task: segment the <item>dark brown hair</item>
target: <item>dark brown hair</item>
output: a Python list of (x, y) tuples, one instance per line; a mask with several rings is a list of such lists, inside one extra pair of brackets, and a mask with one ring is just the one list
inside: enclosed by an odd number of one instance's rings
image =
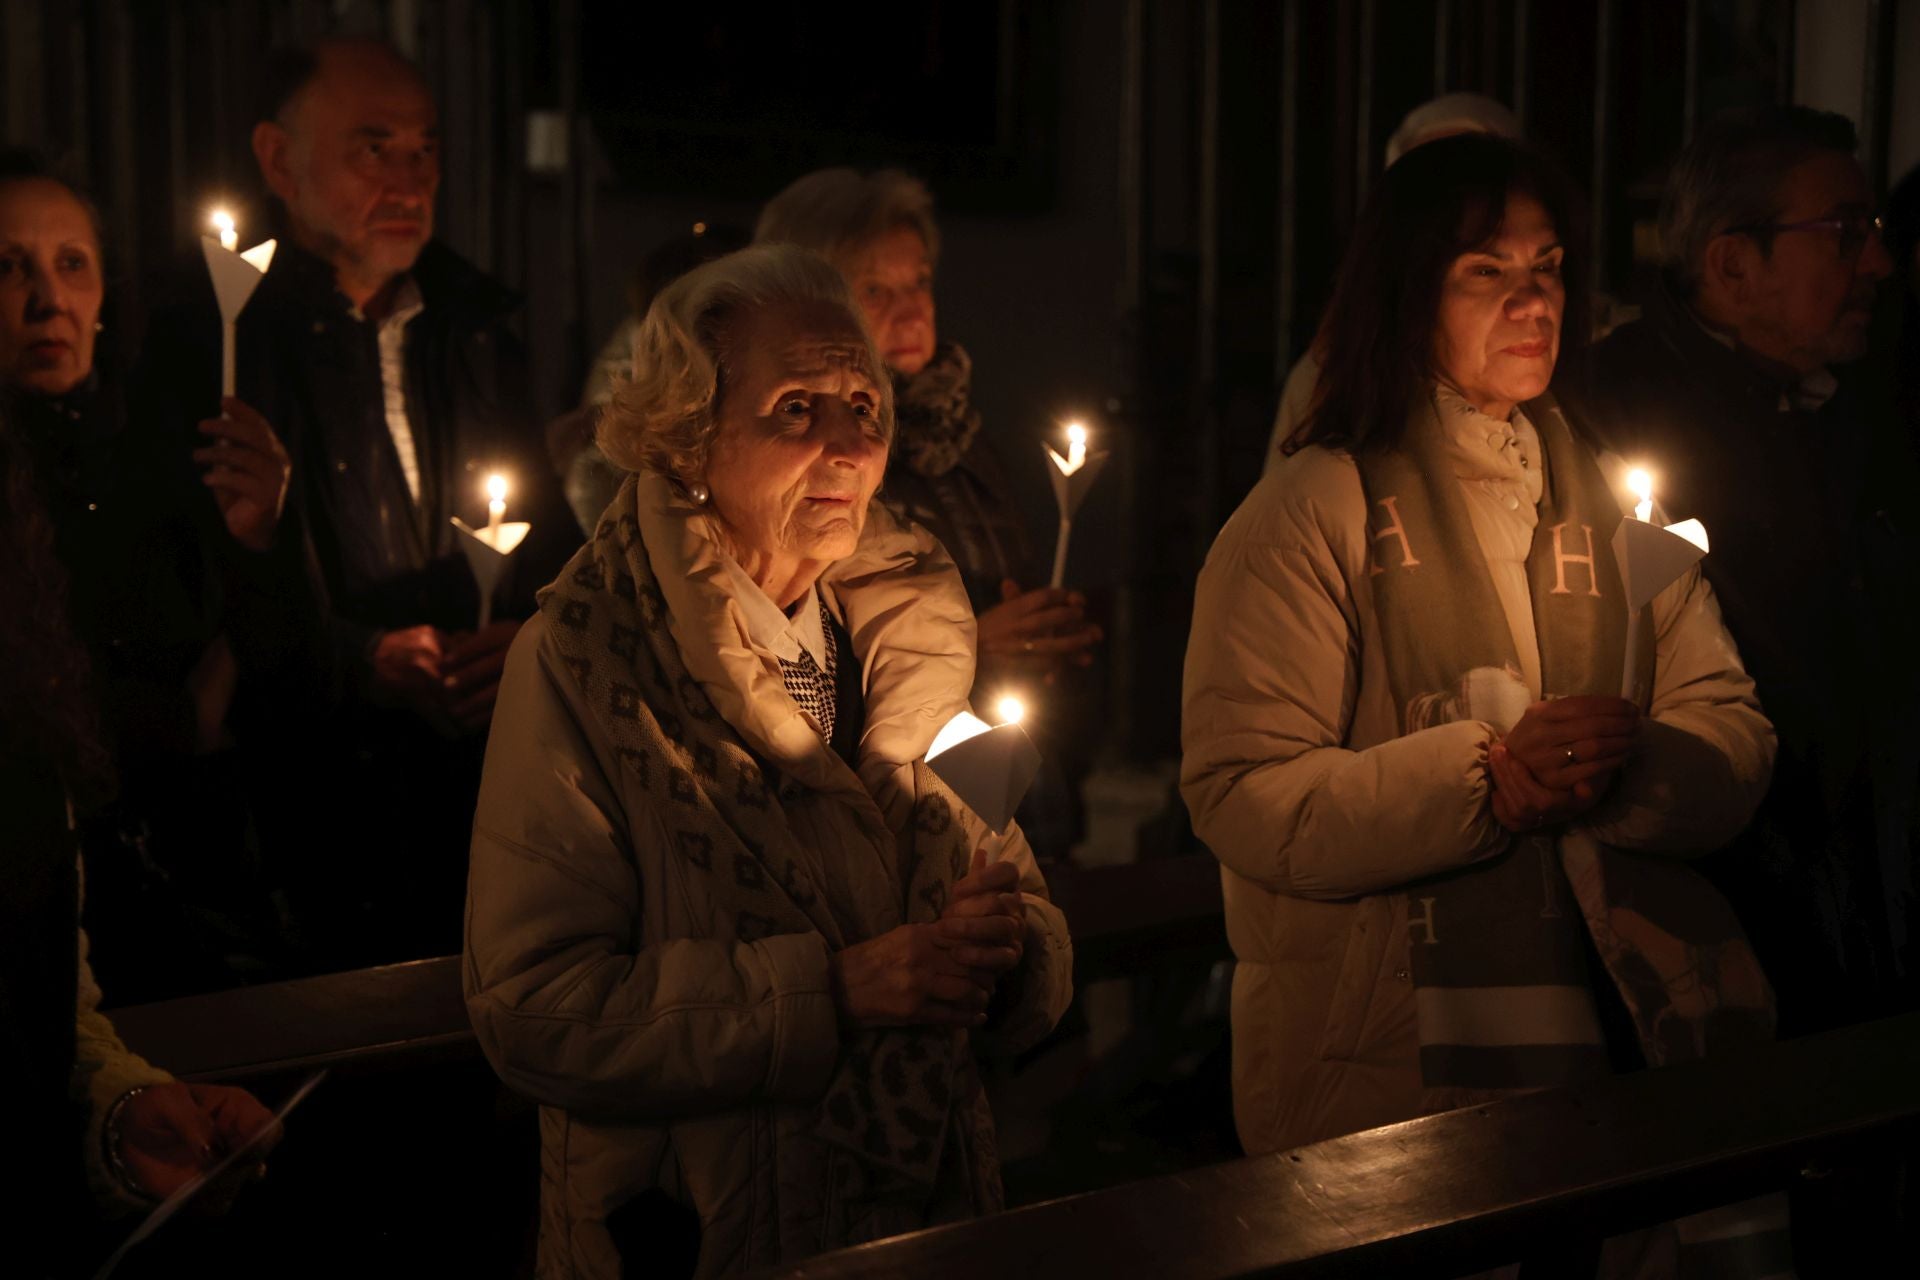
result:
[(1442, 287), (1453, 260), (1492, 241), (1499, 232), (1510, 194), (1530, 195), (1544, 207), (1563, 245), (1566, 297), (1560, 340), (1560, 360), (1584, 342), (1588, 326), (1584, 221), (1570, 185), (1554, 162), (1525, 144), (1485, 134), (1466, 134), (1429, 142), (1406, 154), (1383, 174), (1362, 212), (1336, 280), (1334, 295), (1314, 346), (1321, 365), (1319, 383), (1305, 419), (1283, 446), (1288, 454), (1312, 444), (1353, 452), (1386, 451), (1399, 446), (1412, 408), (1434, 380), (1433, 355)]

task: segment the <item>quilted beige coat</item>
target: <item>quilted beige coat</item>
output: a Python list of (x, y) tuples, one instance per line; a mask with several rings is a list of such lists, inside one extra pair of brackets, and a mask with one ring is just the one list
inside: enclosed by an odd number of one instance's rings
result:
[[(1349, 456), (1313, 447), (1286, 458), (1265, 475), (1216, 539), (1200, 578), (1184, 677), (1182, 790), (1199, 836), (1222, 862), (1228, 936), (1238, 960), (1232, 999), (1235, 1115), (1247, 1151), (1275, 1151), (1469, 1102), (1421, 1087), (1403, 885), (1500, 853), (1507, 835), (1491, 816), (1484, 755), (1500, 730), (1487, 718), (1467, 718), (1403, 735), (1398, 726), (1370, 591), (1368, 513), (1357, 466)], [(1655, 599), (1656, 684), (1642, 753), (1623, 770), (1609, 799), (1582, 819), (1603, 842), (1626, 849), (1694, 854), (1724, 844), (1747, 823), (1769, 780), (1775, 743), (1710, 588), (1695, 569)], [(1539, 698), (1540, 662), (1525, 571), (1540, 491), (1538, 440), (1522, 415), (1513, 426), (1476, 415), (1428, 415), (1411, 428), (1448, 431), (1451, 457), (1519, 655), (1527, 693)], [(1547, 402), (1533, 402), (1525, 413), (1559, 412)]]
[[(669, 847), (660, 812), (632, 809), (615, 754), (540, 615), (515, 639), (500, 690), (473, 839), (464, 966), (467, 1005), (483, 1050), (507, 1084), (542, 1103), (542, 1210), (538, 1268), (542, 1277), (618, 1277), (621, 1264), (605, 1219), (650, 1188), (693, 1210), (702, 1222), (701, 1275), (733, 1274), (791, 1258), (793, 1206), (821, 1189), (781, 1185), (774, 1156), (783, 1143), (806, 1140), (841, 1050), (824, 937), (817, 933), (778, 934), (751, 941), (711, 935), (703, 882)], [(973, 671), (971, 614), (958, 575), (936, 541), (874, 507), (859, 550), (821, 580), (842, 615), (885, 616), (874, 650), (861, 653), (867, 703), (858, 777), (829, 749), (783, 689), (774, 655), (757, 646), (727, 595), (711, 515), (689, 512), (658, 479), (644, 476), (617, 501), (632, 501), (678, 649), (693, 677), (744, 744), (788, 780), (780, 799), (794, 828), (831, 868), (835, 848), (870, 848), (865, 836), (880, 819), (898, 836), (913, 807), (911, 764), (966, 697)], [(974, 844), (992, 840), (1021, 870), (1029, 925), (1022, 970), (1007, 981), (1016, 996), (995, 1029), (1011, 1048), (1034, 1043), (1056, 1023), (1072, 995), (1068, 932), (1016, 827), (998, 841), (966, 813)]]

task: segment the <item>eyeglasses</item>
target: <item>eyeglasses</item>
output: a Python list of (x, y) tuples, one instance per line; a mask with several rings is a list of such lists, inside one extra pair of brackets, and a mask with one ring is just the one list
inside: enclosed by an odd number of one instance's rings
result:
[(1870, 236), (1885, 236), (1885, 221), (1880, 215), (1852, 214), (1790, 223), (1755, 224), (1728, 228), (1728, 233), (1761, 234), (1775, 234), (1787, 232), (1827, 232), (1835, 235), (1840, 257), (1850, 259), (1857, 258)]

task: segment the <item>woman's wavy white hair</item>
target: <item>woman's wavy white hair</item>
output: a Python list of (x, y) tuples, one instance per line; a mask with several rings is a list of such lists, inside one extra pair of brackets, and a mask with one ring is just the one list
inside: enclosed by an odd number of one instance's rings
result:
[(719, 407), (726, 388), (732, 334), (742, 316), (767, 308), (791, 305), (819, 305), (836, 309), (863, 336), (863, 367), (880, 397), (880, 422), (884, 436), (891, 444), (895, 423), (892, 386), (840, 271), (817, 254), (789, 243), (749, 247), (704, 264), (666, 287), (654, 300), (635, 334), (632, 375), (615, 393), (597, 427), (598, 444), (609, 460), (628, 471), (651, 470), (687, 485), (701, 476), (719, 429)]

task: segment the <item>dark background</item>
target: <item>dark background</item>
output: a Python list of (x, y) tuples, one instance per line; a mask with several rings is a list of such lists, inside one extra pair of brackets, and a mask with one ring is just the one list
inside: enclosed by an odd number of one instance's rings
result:
[(1444, 90), (1473, 89), (1506, 101), (1594, 195), (1600, 284), (1630, 296), (1666, 163), (1697, 120), (1724, 106), (1789, 98), (1847, 112), (1862, 126), (1867, 165), (1881, 182), (1920, 159), (1920, 76), (1892, 74), (1920, 61), (1920, 4), (1864, 0), (984, 0), (776, 7), (716, 0), (684, 4), (485, 0), (46, 0), (0, 0), (0, 135), (47, 148), (88, 175), (105, 210), (116, 285), (109, 319), (120, 344), (137, 342), (137, 316), (221, 199), (243, 207), (245, 227), (264, 226), (246, 142), (262, 53), (276, 43), (341, 30), (384, 35), (412, 53), (440, 92), (446, 143), (440, 231), (457, 248), (522, 291), (539, 406), (548, 414), (571, 407), (589, 360), (622, 314), (627, 275), (647, 248), (701, 220), (750, 226), (762, 201), (796, 176), (824, 164), (902, 165), (926, 177), (939, 202), (946, 244), (938, 290), (941, 330), (972, 350), (984, 418), (1011, 457), (1038, 540), (1053, 528), (1037, 442), (1069, 415), (1086, 415), (1117, 456), (1082, 517), (1072, 576), (1095, 592), (1110, 624), (1112, 749), (1117, 761), (1146, 765), (1176, 754), (1178, 677), (1191, 581), (1216, 529), (1258, 475), (1279, 383), (1311, 335), (1353, 214), (1404, 111)]

